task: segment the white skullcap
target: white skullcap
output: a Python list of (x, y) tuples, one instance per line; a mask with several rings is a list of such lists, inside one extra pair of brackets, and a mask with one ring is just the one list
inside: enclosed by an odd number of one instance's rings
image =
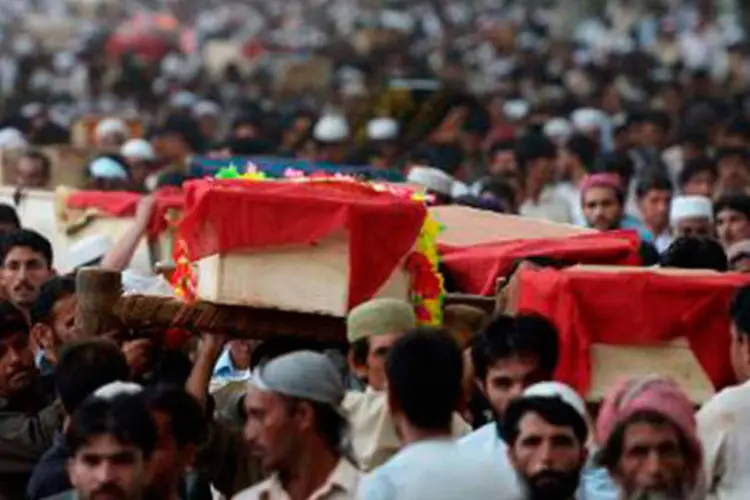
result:
[(108, 157), (101, 157), (92, 162), (89, 167), (89, 172), (92, 178), (109, 179), (128, 179), (128, 174), (125, 168), (118, 162)]
[(68, 265), (70, 269), (76, 269), (82, 266), (93, 263), (104, 257), (112, 247), (112, 242), (109, 237), (102, 235), (92, 235), (81, 240), (75, 243), (68, 248)]
[(384, 117), (382, 118), (376, 118), (369, 121), (367, 125), (367, 136), (369, 140), (378, 141), (393, 140), (397, 138), (399, 131), (399, 123), (393, 118)]
[(170, 106), (174, 108), (188, 108), (192, 109), (197, 103), (198, 99), (194, 93), (187, 91), (180, 91), (173, 95), (170, 101)]
[(560, 139), (566, 141), (571, 137), (574, 131), (574, 128), (570, 121), (564, 118), (553, 118), (546, 123), (543, 128), (543, 131), (546, 136), (550, 138)]
[(420, 185), (429, 190), (436, 193), (447, 196), (451, 196), (453, 192), (454, 178), (442, 170), (433, 167), (419, 166), (415, 166), (411, 168), (407, 177), (407, 182)]
[(704, 218), (713, 221), (713, 208), (711, 200), (707, 197), (696, 195), (677, 196), (671, 201), (670, 216), (670, 225), (675, 226), (681, 219), (694, 218)]
[(23, 134), (19, 130), (9, 127), (0, 130), (0, 149), (24, 149), (28, 147), (28, 143)]
[(592, 132), (601, 129), (606, 119), (605, 114), (600, 110), (592, 108), (582, 108), (574, 111), (571, 115), (571, 121), (576, 129), (582, 132)]
[(150, 161), (154, 161), (156, 157), (154, 150), (150, 143), (144, 139), (138, 138), (129, 140), (123, 145), (120, 151), (120, 154), (127, 159)]
[(506, 101), (503, 106), (503, 113), (505, 117), (511, 120), (522, 120), (528, 115), (530, 107), (527, 101), (519, 99)]
[(344, 117), (337, 115), (325, 115), (319, 119), (314, 128), (313, 132), (313, 136), (315, 140), (325, 143), (333, 143), (342, 142), (348, 139), (350, 135), (349, 125)]
[(115, 381), (99, 388), (93, 394), (94, 397), (106, 400), (111, 400), (122, 395), (136, 395), (144, 391), (141, 385), (131, 382)]
[(558, 398), (572, 408), (585, 420), (587, 420), (587, 411), (585, 402), (581, 396), (572, 388), (565, 384), (553, 381), (548, 381), (535, 384), (527, 388), (523, 393), (522, 398), (535, 397)]
[(193, 106), (192, 113), (195, 118), (212, 117), (217, 117), (221, 114), (221, 109), (219, 105), (212, 101), (204, 100), (199, 102)]
[(95, 131), (95, 135), (97, 139), (101, 139), (101, 138), (111, 134), (120, 134), (126, 137), (130, 137), (130, 132), (126, 124), (122, 120), (115, 118), (108, 118), (100, 121), (97, 125)]

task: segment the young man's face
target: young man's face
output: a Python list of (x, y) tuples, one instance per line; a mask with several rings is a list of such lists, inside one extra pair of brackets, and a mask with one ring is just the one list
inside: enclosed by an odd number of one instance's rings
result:
[(387, 380), (385, 372), (385, 362), (391, 348), (400, 335), (393, 334), (387, 334), (385, 335), (379, 335), (368, 338), (369, 349), (368, 349), (366, 377), (369, 386), (376, 390), (381, 391), (385, 390), (387, 385)]
[(493, 410), (498, 417), (502, 418), (511, 402), (522, 395), (523, 391), (529, 386), (549, 378), (542, 368), (538, 356), (531, 355), (515, 356), (510, 358), (497, 360), (488, 367), (485, 380), (481, 381), (483, 393), (489, 402)]
[(670, 190), (660, 190), (652, 189), (646, 193), (643, 197), (639, 199), (639, 206), (644, 222), (651, 228), (662, 231), (669, 227), (669, 212), (672, 194)]
[(52, 277), (52, 270), (50, 264), (42, 254), (38, 253), (27, 247), (14, 247), (7, 254), (2, 269), (2, 284), (10, 300), (19, 307), (28, 308), (35, 302), (39, 295), (41, 286)]
[(23, 331), (2, 337), (0, 341), (0, 396), (7, 398), (18, 394), (31, 387), (37, 379), (37, 373), (34, 362), (33, 354), (30, 348), (28, 335)]
[(77, 302), (77, 296), (74, 294), (63, 297), (56, 301), (52, 309), (51, 318), (46, 322), (33, 325), (32, 330), (32, 334), (38, 346), (43, 349), (48, 360), (53, 363), (57, 363), (59, 348), (82, 338), (82, 333), (75, 323), (75, 313)]
[(718, 161), (718, 166), (720, 181), (721, 185), (727, 188), (734, 188), (740, 190), (746, 188), (750, 180), (750, 169), (745, 161), (740, 157), (732, 156), (728, 156)]
[(710, 199), (713, 197), (716, 181), (716, 179), (711, 172), (699, 172), (692, 177), (682, 186), (682, 191), (684, 195), (693, 195), (704, 196)]
[(173, 434), (170, 415), (159, 411), (153, 411), (152, 415), (157, 429), (157, 442), (148, 465), (149, 484), (148, 488), (150, 492), (156, 495), (165, 496), (171, 493), (175, 488), (180, 477), (191, 464), (194, 456), (193, 450), (180, 447)]
[(735, 210), (729, 209), (723, 209), (717, 215), (716, 226), (716, 230), (720, 240), (725, 249), (737, 242), (750, 238), (750, 220), (743, 214)]
[(595, 187), (586, 191), (583, 197), (583, 212), (589, 226), (600, 231), (605, 231), (615, 229), (619, 226), (622, 216), (623, 208), (614, 189), (606, 187)]
[(68, 474), (72, 484), (79, 496), (83, 500), (113, 499), (120, 500), (142, 500), (147, 479), (146, 468), (147, 463), (141, 450), (134, 446), (122, 443), (109, 434), (104, 434), (93, 438), (74, 455), (68, 461)]
[(658, 424), (642, 422), (628, 424), (624, 434), (621, 455), (614, 475), (622, 487), (627, 498), (652, 498), (647, 495), (660, 498), (673, 499), (684, 498), (683, 482), (688, 475), (688, 460), (684, 453), (680, 443), (680, 432), (675, 426), (669, 423)]
[(750, 342), (747, 336), (742, 334), (734, 323), (731, 326), (731, 333), (730, 356), (733, 369), (738, 380), (742, 382), (750, 379)]
[(531, 498), (573, 498), (578, 486), (581, 471), (585, 463), (587, 455), (584, 443), (580, 442), (572, 427), (552, 425), (539, 415), (533, 412), (527, 412), (519, 422), (519, 435), (508, 451), (509, 458), (518, 474), (523, 478), (532, 493)]

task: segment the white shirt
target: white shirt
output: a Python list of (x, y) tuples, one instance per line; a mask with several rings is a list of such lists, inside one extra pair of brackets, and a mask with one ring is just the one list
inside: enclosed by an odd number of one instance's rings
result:
[(698, 431), (704, 450), (704, 466), (709, 493), (707, 498), (714, 500), (744, 500), (750, 497), (750, 471), (747, 466), (750, 462), (750, 381), (745, 384), (725, 389), (705, 404), (697, 414)]
[(572, 222), (571, 210), (566, 200), (559, 195), (554, 187), (548, 186), (542, 192), (537, 203), (527, 199), (519, 208), (520, 215), (527, 217), (539, 219), (545, 219), (552, 222), (568, 224)]
[(510, 470), (504, 471), (498, 469), (496, 463), (486, 457), (476, 456), (471, 449), (461, 446), (455, 441), (448, 439), (436, 439), (418, 442), (408, 445), (386, 463), (361, 480), (357, 500), (467, 500), (472, 499), (519, 500), (523, 498), (520, 494), (514, 474)]
[(573, 224), (583, 227), (588, 226), (583, 212), (581, 200), (581, 191), (579, 187), (569, 182), (562, 182), (556, 186), (557, 195), (562, 198), (568, 203)]

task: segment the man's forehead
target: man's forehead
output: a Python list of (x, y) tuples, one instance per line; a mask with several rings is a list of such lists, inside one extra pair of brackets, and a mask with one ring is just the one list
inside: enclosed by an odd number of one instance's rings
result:
[(121, 441), (116, 437), (110, 434), (92, 436), (78, 451), (77, 455), (82, 456), (109, 456), (123, 454), (139, 454), (141, 450), (135, 445), (129, 443), (125, 443)]
[(490, 375), (494, 376), (498, 376), (520, 374), (527, 374), (537, 370), (540, 366), (540, 362), (539, 357), (535, 354), (528, 353), (524, 354), (516, 355), (510, 357), (497, 359), (492, 362), (488, 368)]
[(561, 436), (561, 435), (570, 436), (575, 436), (575, 432), (572, 426), (562, 426), (553, 424), (549, 422), (541, 415), (534, 411), (529, 410), (521, 418), (518, 425), (521, 436), (530, 435)]
[(36, 251), (29, 247), (21, 246), (16, 246), (9, 250), (6, 256), (6, 261), (10, 260), (19, 261), (45, 260), (44, 255)]

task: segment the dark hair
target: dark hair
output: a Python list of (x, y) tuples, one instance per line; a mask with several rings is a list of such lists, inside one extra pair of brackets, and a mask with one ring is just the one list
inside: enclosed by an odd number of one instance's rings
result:
[(490, 156), (493, 156), (501, 152), (514, 152), (516, 147), (516, 140), (512, 139), (498, 140), (491, 144), (490, 151)]
[(145, 458), (149, 458), (153, 452), (157, 438), (157, 431), (142, 394), (122, 394), (109, 399), (90, 396), (86, 399), (73, 415), (66, 434), (66, 438), (72, 457), (92, 439), (98, 436), (111, 435), (120, 443), (135, 446), (143, 452)]
[(746, 285), (738, 290), (732, 301), (730, 309), (730, 316), (734, 324), (739, 332), (746, 336), (750, 336), (750, 285)]
[(663, 267), (690, 269), (709, 269), (721, 272), (725, 272), (729, 269), (728, 260), (725, 251), (719, 243), (711, 238), (688, 236), (678, 238), (672, 242), (662, 257), (662, 263)]
[(701, 151), (705, 151), (709, 145), (708, 133), (702, 128), (695, 128), (687, 128), (680, 134), (679, 143), (692, 146)]
[(561, 398), (554, 396), (536, 396), (532, 397), (521, 397), (510, 403), (503, 420), (503, 428), (506, 434), (508, 443), (512, 446), (520, 434), (520, 422), (527, 413), (535, 413), (549, 424), (560, 427), (572, 427), (573, 431), (581, 446), (585, 444), (588, 433), (588, 428), (585, 419), (572, 407)]
[(709, 173), (715, 181), (718, 177), (718, 172), (716, 162), (710, 158), (705, 156), (701, 156), (687, 161), (680, 173), (678, 181), (681, 189), (691, 181), (696, 176), (703, 173)]
[(23, 153), (22, 158), (26, 158), (31, 160), (40, 162), (42, 170), (42, 174), (45, 178), (49, 178), (51, 169), (51, 161), (49, 157), (45, 154), (40, 151), (34, 150)]
[(29, 334), (29, 325), (23, 313), (14, 305), (8, 301), (0, 301), (0, 338), (7, 337), (18, 333)]
[(190, 444), (199, 445), (205, 441), (208, 435), (208, 423), (202, 408), (195, 398), (179, 387), (173, 386), (159, 385), (146, 390), (145, 395), (147, 407), (153, 412), (159, 412), (169, 416), (170, 430), (179, 446), (184, 447)]
[(73, 414), (85, 399), (91, 394), (100, 388), (112, 382), (128, 380), (130, 371), (124, 355), (114, 343), (103, 339), (89, 339), (69, 344), (63, 348), (54, 376), (56, 388), (64, 409), (69, 415)]
[(571, 137), (565, 145), (565, 149), (569, 151), (573, 156), (577, 157), (586, 170), (589, 171), (592, 169), (598, 153), (599, 145), (593, 140), (585, 135), (577, 134)]
[(531, 133), (519, 139), (516, 144), (516, 148), (515, 152), (516, 160), (520, 168), (525, 171), (528, 167), (529, 163), (536, 160), (545, 158), (549, 159), (557, 157), (557, 150), (553, 142), (541, 133)]
[(553, 375), (558, 359), (558, 350), (557, 329), (546, 319), (540, 316), (532, 315), (521, 315), (514, 317), (503, 315), (496, 315), (476, 339), (471, 351), (476, 377), (483, 381), (486, 377), (490, 366), (497, 361), (517, 356), (533, 354), (538, 357), (542, 368), (547, 375)]
[(750, 195), (736, 193), (734, 194), (728, 194), (723, 196), (716, 201), (714, 205), (714, 215), (717, 216), (722, 210), (732, 210), (743, 214), (746, 218), (750, 219)]
[(643, 199), (650, 191), (668, 191), (671, 193), (673, 189), (671, 181), (665, 176), (658, 174), (652, 174), (641, 179), (637, 182), (636, 189), (636, 195), (638, 199)]
[[(600, 449), (595, 459), (597, 464), (610, 470), (614, 470), (618, 466), (623, 449), (623, 443), (626, 430), (631, 425), (642, 423), (654, 425), (658, 426), (669, 425), (676, 427), (674, 423), (664, 416), (658, 413), (651, 411), (639, 411), (634, 413), (623, 422), (617, 425)], [(695, 457), (695, 452), (683, 432), (678, 432), (679, 438), (679, 444), (684, 456), (696, 461), (699, 457)]]
[(493, 198), (481, 197), (468, 194), (456, 198), (453, 200), (456, 205), (462, 206), (499, 213), (504, 213), (504, 208), (500, 201)]
[(750, 121), (740, 117), (731, 119), (727, 124), (725, 130), (725, 135), (739, 136), (745, 140), (750, 140)]
[[(626, 183), (629, 183), (634, 174), (635, 169), (632, 158), (625, 153), (607, 153), (598, 157), (594, 165), (593, 173), (612, 173), (620, 175), (624, 179)], [(626, 184), (623, 188), (627, 188)]]
[(56, 276), (47, 281), (41, 288), (39, 296), (31, 307), (29, 313), (32, 326), (39, 323), (46, 323), (52, 319), (52, 312), (54, 307), (57, 302), (76, 293), (76, 282), (74, 278), (70, 276)]
[(34, 230), (26, 229), (20, 229), (6, 234), (2, 241), (0, 253), (0, 265), (4, 266), (7, 255), (12, 249), (19, 247), (25, 247), (31, 249), (33, 252), (41, 254), (45, 259), (49, 268), (51, 268), (53, 263), (53, 251), (50, 242), (43, 236)]
[(396, 341), (390, 351), (386, 363), (389, 396), (398, 406), (412, 425), (425, 430), (449, 430), (453, 412), (458, 408), (462, 395), (463, 359), (458, 345), (446, 329), (423, 327), (411, 331)]
[(15, 208), (10, 205), (4, 203), (0, 203), (0, 224), (8, 224), (13, 226), (17, 230), (21, 228), (20, 220), (18, 216)]
[(728, 147), (719, 149), (716, 153), (716, 157), (717, 163), (726, 158), (734, 157), (738, 158), (747, 163), (750, 162), (750, 152), (746, 149), (742, 147)]

